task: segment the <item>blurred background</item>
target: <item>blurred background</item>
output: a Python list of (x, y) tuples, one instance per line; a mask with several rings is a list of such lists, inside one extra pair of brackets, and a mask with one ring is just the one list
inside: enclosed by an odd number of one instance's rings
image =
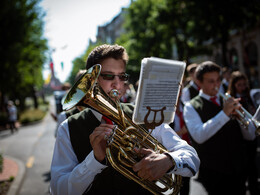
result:
[(1, 43), (0, 48), (1, 63), (0, 68), (0, 124), (4, 125), (7, 116), (5, 113), (8, 100), (12, 100), (18, 108), (19, 121), (23, 123), (31, 119), (23, 115), (30, 105), (30, 109), (44, 110), (43, 106), (48, 103), (44, 97), (54, 94), (52, 92), (62, 90), (62, 85), (66, 82), (72, 84), (79, 69), (84, 69), (86, 60), (89, 53), (95, 46), (105, 43), (112, 44), (116, 43), (124, 46), (128, 51), (130, 58), (127, 72), (131, 75), (130, 83), (134, 83), (138, 80), (140, 67), (142, 58), (152, 56), (185, 61), (189, 63), (198, 63), (205, 60), (211, 60), (224, 67), (229, 67), (233, 70), (240, 70), (248, 76), (251, 88), (259, 88), (260, 74), (260, 0), (242, 1), (227, 0), (214, 2), (189, 0), (129, 0), (108, 2), (102, 0), (98, 3), (93, 0), (82, 1), (60, 0), (53, 1), (49, 0), (3, 0), (0, 4)]
[[(19, 194), (36, 194), (40, 184), (35, 188), (34, 183), (39, 175), (39, 169), (45, 178), (44, 182), (39, 177), (39, 183), (45, 183), (42, 190), (48, 192), (48, 183), (50, 179), (49, 168), (55, 139), (53, 135), (56, 128), (55, 118), (61, 111), (60, 101), (65, 92), (74, 84), (76, 75), (80, 69), (85, 69), (85, 62), (91, 50), (102, 43), (123, 45), (127, 49), (129, 56), (127, 71), (130, 75), (130, 83), (134, 85), (138, 81), (140, 68), (142, 59), (150, 56), (184, 61), (188, 64), (210, 60), (233, 71), (238, 70), (246, 74), (249, 80), (251, 92), (259, 94), (255, 100), (258, 106), (260, 102), (260, 0), (227, 0), (223, 1), (193, 0), (115, 0), (111, 1), (103, 0), (0, 0), (0, 6), (0, 140), (0, 173), (2, 168), (3, 159), (1, 154), (12, 156), (23, 161), (27, 168), (26, 176)], [(25, 126), (24, 130), (13, 136), (3, 132), (10, 127), (8, 123), (8, 105), (15, 105), (17, 114), (16, 127)], [(26, 124), (45, 119), (39, 126), (26, 127)], [(35, 164), (35, 170), (30, 172), (29, 168), (33, 166), (34, 160), (45, 164)], [(193, 190), (194, 194), (203, 194), (199, 191)]]

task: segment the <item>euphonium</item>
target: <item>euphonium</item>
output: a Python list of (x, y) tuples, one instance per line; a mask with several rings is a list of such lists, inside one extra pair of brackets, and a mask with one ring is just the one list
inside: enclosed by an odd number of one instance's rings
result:
[(167, 152), (167, 149), (154, 138), (150, 135), (148, 130), (142, 126), (134, 123), (122, 110), (117, 98), (118, 93), (117, 90), (112, 90), (110, 96), (114, 97), (114, 101), (108, 96), (96, 82), (101, 70), (101, 65), (95, 65), (86, 72), (74, 85), (63, 100), (63, 109), (66, 110), (70, 109), (75, 106), (82, 106), (86, 107), (89, 106), (112, 120), (116, 124), (111, 135), (106, 137), (107, 141), (106, 156), (112, 166), (115, 169), (128, 178), (133, 180), (154, 194), (178, 194), (181, 186), (181, 175), (166, 174), (161, 178), (156, 181), (151, 181), (140, 178), (132, 169), (132, 166), (141, 159), (134, 151), (133, 147), (151, 149), (156, 152), (161, 153)]
[[(236, 109), (235, 111), (238, 115), (238, 117), (236, 117), (237, 121), (245, 128), (247, 129), (249, 125), (250, 121), (251, 120), (256, 128), (256, 135), (260, 135), (260, 122), (258, 121), (254, 118), (253, 117), (245, 108), (241, 107), (240, 109), (242, 110)], [(229, 99), (231, 96), (227, 93), (223, 94), (219, 92), (219, 95), (225, 100)]]

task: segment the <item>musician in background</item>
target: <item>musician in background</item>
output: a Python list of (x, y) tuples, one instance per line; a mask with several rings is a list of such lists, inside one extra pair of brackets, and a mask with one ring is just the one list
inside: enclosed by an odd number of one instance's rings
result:
[(226, 93), (228, 89), (230, 77), (231, 77), (232, 69), (228, 67), (223, 67), (221, 72), (222, 74), (221, 73), (222, 78), (220, 90), (222, 93)]
[(62, 99), (67, 93), (70, 89), (71, 88), (71, 84), (67, 82), (65, 82), (61, 87), (61, 91), (54, 91), (54, 95), (56, 107), (56, 114), (52, 112), (49, 114), (52, 116), (53, 120), (57, 122), (58, 118), (58, 115), (63, 111), (62, 106)]
[(134, 90), (133, 84), (132, 84), (127, 81), (124, 83), (124, 87), (123, 94), (120, 99), (120, 102), (125, 103), (133, 103), (135, 99), (136, 93), (135, 88)]
[[(256, 109), (250, 95), (250, 90), (248, 80), (245, 74), (244, 74), (239, 71), (236, 71), (231, 74), (230, 84), (228, 90), (228, 92), (231, 96), (236, 98), (240, 98), (240, 103), (252, 116), (256, 113)], [(256, 164), (257, 146), (257, 138), (253, 139), (255, 140), (247, 140), (245, 141), (246, 147), (246, 161), (247, 165), (246, 167), (247, 173), (246, 171), (247, 176), (248, 190), (250, 191), (250, 195), (256, 195), (260, 194), (258, 187), (257, 178), (258, 180), (258, 172)]]
[(198, 82), (195, 76), (195, 71), (198, 64), (194, 63), (187, 66), (188, 77), (190, 80), (187, 85), (183, 88), (181, 98), (182, 103), (184, 104), (188, 102), (193, 98), (198, 95), (200, 88), (198, 84)]
[[(91, 108), (86, 108), (81, 112), (70, 117), (60, 125), (57, 136), (54, 151), (51, 168), (51, 194), (74, 194), (72, 195), (82, 194), (150, 194), (150, 192), (140, 186), (140, 185), (124, 176), (113, 168), (108, 162), (106, 158), (106, 142), (105, 137), (110, 135), (114, 126), (112, 121)], [(196, 174), (200, 163), (196, 151), (184, 141), (166, 124), (162, 124), (153, 130), (152, 135), (168, 149), (169, 153), (159, 154), (149, 149), (135, 149), (135, 152), (143, 156), (141, 160), (133, 166), (133, 171), (137, 173), (142, 179), (155, 180), (162, 177), (166, 173), (172, 173), (190, 177)], [(122, 46), (114, 45), (102, 45), (95, 48), (90, 54), (87, 61), (86, 70), (96, 64), (102, 64), (101, 73), (97, 80), (100, 87), (108, 94), (113, 89), (118, 90), (120, 97), (123, 89), (124, 82), (128, 80), (128, 76), (125, 71), (128, 58), (126, 51)], [(133, 105), (129, 104), (121, 104), (125, 113), (131, 115), (133, 111)]]
[(198, 179), (202, 184), (210, 195), (215, 195), (224, 194), (228, 195), (233, 194), (240, 195), (245, 194), (245, 169), (246, 171), (244, 140), (251, 140), (255, 139), (255, 128), (251, 121), (248, 129), (241, 127), (236, 120), (230, 117), (236, 115), (235, 110), (240, 108), (239, 99), (229, 98), (224, 102), (219, 98), (218, 90), (221, 84), (220, 74), (221, 70), (220, 66), (210, 61), (206, 61), (198, 65), (195, 74), (201, 88), (200, 93), (188, 103), (184, 106), (184, 119), (189, 133), (192, 140), (192, 144), (198, 153), (201, 162)]

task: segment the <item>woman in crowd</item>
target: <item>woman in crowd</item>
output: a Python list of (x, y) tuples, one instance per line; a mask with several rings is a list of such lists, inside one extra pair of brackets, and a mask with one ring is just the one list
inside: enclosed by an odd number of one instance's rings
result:
[[(231, 96), (236, 98), (240, 98), (240, 103), (250, 114), (254, 115), (256, 109), (252, 100), (250, 96), (250, 90), (248, 80), (245, 74), (244, 74), (239, 71), (236, 71), (231, 74), (231, 77), (229, 85), (228, 92)], [(258, 176), (257, 173), (258, 173), (256, 164), (256, 160), (257, 138), (255, 138), (255, 139), (251, 141), (245, 140), (246, 153), (247, 157), (247, 163), (246, 170), (247, 168), (247, 173), (248, 191), (249, 189), (251, 195), (258, 194), (260, 194), (258, 190), (257, 181)]]

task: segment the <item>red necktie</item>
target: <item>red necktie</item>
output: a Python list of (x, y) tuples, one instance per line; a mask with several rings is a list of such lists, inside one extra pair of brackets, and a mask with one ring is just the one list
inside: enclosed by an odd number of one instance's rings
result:
[(106, 123), (107, 124), (113, 125), (113, 123), (110, 119), (105, 116), (102, 116), (102, 118)]
[(216, 101), (217, 97), (218, 96), (213, 96), (215, 97), (211, 97), (210, 100), (215, 104), (219, 106), (218, 102)]
[[(185, 125), (185, 122), (183, 116), (183, 112), (179, 111), (175, 113), (178, 115), (180, 122), (179, 120), (180, 125), (180, 129), (181, 128)], [(188, 141), (186, 142), (190, 144), (190, 141), (188, 133), (186, 133), (181, 136), (183, 140)]]
[(180, 111), (176, 112), (176, 114), (177, 114), (179, 118), (180, 127), (181, 129), (184, 125), (183, 113)]

